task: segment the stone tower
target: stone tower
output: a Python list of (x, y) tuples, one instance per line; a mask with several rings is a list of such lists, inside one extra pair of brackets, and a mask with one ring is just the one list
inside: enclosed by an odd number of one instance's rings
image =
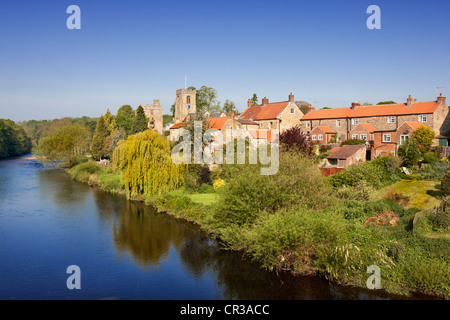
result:
[(174, 124), (182, 122), (188, 121), (188, 115), (196, 113), (196, 90), (184, 89), (178, 89), (176, 92), (175, 111)]
[(160, 103), (160, 100), (159, 100), (154, 99), (152, 105), (142, 105), (143, 108), (146, 116), (149, 120), (148, 126), (149, 128), (154, 130), (160, 134), (163, 135), (163, 107)]

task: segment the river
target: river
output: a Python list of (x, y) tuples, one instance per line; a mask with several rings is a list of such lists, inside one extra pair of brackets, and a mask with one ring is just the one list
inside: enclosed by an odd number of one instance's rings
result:
[[(160, 213), (145, 205), (128, 201), (122, 196), (113, 195), (72, 180), (63, 170), (47, 167), (29, 156), (0, 161), (0, 300), (47, 299), (150, 299), (155, 300), (276, 299), (323, 299), (385, 299), (400, 298), (377, 291), (336, 286), (316, 277), (296, 277), (289, 274), (277, 274), (261, 270), (258, 266), (237, 253), (223, 250), (195, 226)], [(79, 266), (81, 289), (69, 290), (66, 283), (71, 274), (67, 273), (67, 268), (72, 265)]]

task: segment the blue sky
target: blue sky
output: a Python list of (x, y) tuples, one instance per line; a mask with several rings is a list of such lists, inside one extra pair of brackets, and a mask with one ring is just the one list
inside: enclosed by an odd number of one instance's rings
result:
[[(308, 101), (316, 107), (347, 107), (353, 101), (377, 103), (386, 100), (404, 102), (409, 94), (421, 101), (434, 100), (441, 91), (447, 96), (450, 89), (450, 0), (414, 1), (388, 1), (370, 0), (264, 1), (248, 0), (208, 1), (80, 0), (28, 1), (0, 1), (0, 117), (19, 121), (33, 119), (50, 119), (68, 116), (100, 116), (109, 108), (114, 114), (121, 105), (151, 104), (154, 99), (160, 99), (166, 114), (175, 99), (175, 90), (184, 87), (184, 78), (187, 74), (188, 85), (199, 87), (205, 85), (218, 89), (219, 101), (233, 100), (241, 112), (245, 109), (247, 100), (254, 93), (271, 101), (286, 101), (290, 92), (294, 93), (295, 99)], [(81, 8), (81, 30), (70, 30), (66, 28), (67, 7), (73, 4)], [(381, 30), (370, 30), (366, 27), (367, 7), (374, 4), (381, 8)]]

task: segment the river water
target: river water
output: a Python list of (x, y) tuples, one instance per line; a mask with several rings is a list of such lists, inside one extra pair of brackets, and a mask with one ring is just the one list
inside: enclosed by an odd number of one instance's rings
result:
[[(297, 277), (287, 274), (277, 274), (262, 270), (255, 264), (233, 252), (222, 250), (195, 226), (156, 212), (152, 208), (139, 203), (130, 202), (121, 196), (112, 195), (72, 180), (63, 170), (46, 167), (31, 157), (22, 157), (0, 161), (0, 299), (151, 299), (155, 300), (274, 299), (385, 299), (400, 298), (378, 291), (350, 288), (333, 285), (315, 277)], [(69, 290), (66, 283), (71, 274), (66, 269), (73, 264), (79, 267), (81, 289)]]

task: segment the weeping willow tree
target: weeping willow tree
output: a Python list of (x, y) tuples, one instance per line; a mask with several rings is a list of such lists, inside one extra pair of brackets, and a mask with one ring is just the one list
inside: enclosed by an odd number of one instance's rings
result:
[(125, 186), (128, 199), (159, 194), (173, 190), (183, 185), (184, 181), (184, 169), (183, 165), (177, 165), (172, 162), (170, 146), (169, 141), (151, 129), (129, 136), (127, 139), (120, 142), (118, 147), (113, 151), (113, 169), (119, 169), (121, 173), (121, 179)]

